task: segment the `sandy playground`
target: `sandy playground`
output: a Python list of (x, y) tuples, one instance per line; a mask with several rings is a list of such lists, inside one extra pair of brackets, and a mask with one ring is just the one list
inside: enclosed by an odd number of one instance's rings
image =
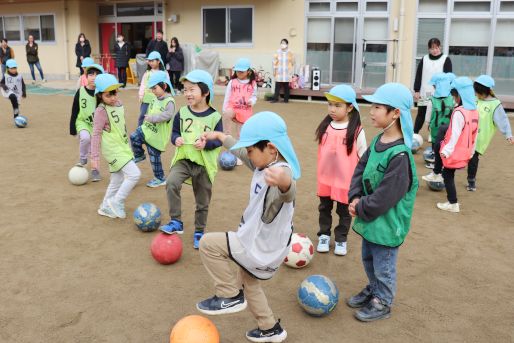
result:
[[(197, 314), (195, 303), (213, 294), (212, 283), (192, 245), (194, 202), (191, 187), (183, 188), (184, 254), (176, 265), (161, 266), (152, 259), (149, 248), (154, 233), (139, 233), (131, 220), (114, 220), (99, 216), (96, 212), (109, 181), (106, 163), (102, 161), (103, 181), (79, 187), (67, 183), (67, 171), (78, 159), (78, 140), (67, 133), (72, 97), (68, 95), (38, 95), (29, 93), (20, 110), (29, 118), (27, 129), (15, 129), (10, 104), (6, 99), (0, 98), (0, 141), (2, 147), (0, 169), (0, 342), (113, 342), (168, 343), (171, 326), (184, 315)], [(288, 342), (514, 342), (514, 271), (512, 243), (514, 239), (514, 149), (497, 133), (487, 153), (480, 161), (476, 194), (465, 191), (465, 171), (458, 172), (456, 178), (461, 214), (453, 214), (437, 210), (434, 203), (445, 200), (445, 194), (429, 191), (424, 182), (420, 182), (410, 234), (400, 250), (398, 272), (398, 290), (391, 319), (368, 324), (357, 322), (343, 300), (364, 286), (366, 279), (360, 259), (360, 237), (351, 232), (346, 257), (336, 257), (333, 253), (317, 254), (307, 268), (298, 271), (283, 266), (275, 278), (263, 284), (272, 308), (288, 333)], [(284, 117), (302, 166), (302, 177), (299, 181), (295, 218), (296, 232), (305, 232), (316, 244), (317, 220), (315, 129), (327, 108), (321, 103), (270, 104), (260, 100), (255, 111), (271, 109)], [(208, 232), (235, 229), (247, 201), (251, 172), (239, 166), (235, 171), (219, 173), (215, 182), (209, 216)], [(324, 318), (308, 317), (297, 304), (296, 292), (298, 284), (310, 274), (323, 274), (331, 278), (340, 289), (340, 302), (332, 314)], [(223, 343), (245, 342), (244, 333), (256, 325), (248, 311), (210, 318), (218, 327)], [(144, 176), (126, 201), (128, 214), (141, 202), (155, 202), (164, 213), (163, 220), (168, 220), (165, 188), (151, 189), (144, 186), (152, 176), (149, 162), (140, 164)], [(135, 90), (124, 90), (121, 95), (125, 105), (129, 132), (134, 130), (139, 109)], [(368, 143), (377, 132), (366, 117), (368, 108), (363, 106), (362, 115)], [(419, 153), (416, 157), (418, 178), (427, 173)], [(171, 146), (163, 157), (163, 165), (168, 169), (173, 150)], [(215, 104), (221, 106), (222, 97), (217, 95)], [(178, 105), (185, 104), (179, 95)]]

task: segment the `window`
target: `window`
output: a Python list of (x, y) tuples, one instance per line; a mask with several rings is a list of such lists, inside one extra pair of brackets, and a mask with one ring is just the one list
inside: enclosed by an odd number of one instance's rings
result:
[(239, 8), (205, 8), (202, 10), (203, 22), (203, 44), (251, 44), (253, 40), (253, 8), (249, 7), (243, 7)]
[(330, 12), (330, 2), (320, 2), (318, 3), (314, 2), (309, 4), (309, 11), (312, 12)]
[(388, 3), (387, 2), (379, 1), (368, 1), (366, 4), (366, 11), (373, 12), (386, 12), (387, 10)]
[(455, 1), (454, 6), (454, 12), (490, 12), (490, 1)]
[(98, 8), (99, 17), (100, 16), (114, 16), (114, 6), (112, 5), (100, 5)]
[(41, 23), (41, 41), (55, 41), (55, 33), (54, 20), (54, 16), (52, 15), (43, 15), (40, 17)]
[(155, 16), (155, 7), (153, 2), (149, 2), (145, 3), (136, 4), (128, 3), (126, 4), (120, 3), (116, 5), (117, 17), (140, 16)]
[(486, 73), (487, 65), (487, 56), (490, 37), (490, 20), (453, 19), (451, 25), (449, 55), (452, 61), (453, 71), (456, 75), (478, 76)]
[(23, 18), (24, 34), (25, 39), (28, 39), (28, 36), (32, 34), (33, 35), (35, 40), (39, 40), (41, 39), (40, 34), (40, 20), (39, 16), (24, 16)]
[(445, 19), (426, 18), (422, 18), (418, 20), (418, 31), (416, 51), (416, 58), (420, 58), (428, 53), (428, 41), (432, 38), (438, 38), (441, 42), (441, 47), (443, 50), (445, 38), (444, 34), (445, 28)]
[(503, 0), (505, 1), (501, 1), (500, 6), (500, 12), (514, 12), (514, 1), (509, 1)]
[[(27, 40), (29, 35), (32, 34), (35, 40), (43, 41), (55, 41), (55, 36), (54, 15), (28, 15), (26, 16), (0, 17), (0, 37), (4, 37), (11, 41), (23, 41)], [(22, 27), (19, 27), (21, 23)]]
[(387, 62), (388, 18), (366, 18), (364, 22), (364, 32), (365, 48), (363, 52), (363, 57), (366, 65), (364, 66), (362, 85), (365, 87), (377, 87), (384, 83), (385, 79)]
[(11, 41), (20, 41), (21, 39), (20, 26), (20, 17), (16, 16), (17, 17), (3, 17), (4, 21), (4, 24), (5, 38)]
[(495, 81), (495, 91), (499, 94), (512, 94), (512, 90), (514, 89), (514, 37), (512, 33), (514, 32), (514, 20), (498, 20), (496, 27), (494, 41), (495, 46), (494, 49), (494, 54), (491, 74)]
[(419, 0), (419, 9), (418, 7), (419, 12), (428, 13), (446, 13), (447, 11), (447, 0)]
[(308, 64), (321, 70), (321, 83), (329, 83), (330, 67), (330, 56), (331, 34), (331, 18), (308, 18), (307, 43), (307, 52), (306, 59)]
[(337, 2), (336, 7), (336, 11), (339, 12), (357, 12), (358, 10), (358, 2), (356, 1), (352, 2)]

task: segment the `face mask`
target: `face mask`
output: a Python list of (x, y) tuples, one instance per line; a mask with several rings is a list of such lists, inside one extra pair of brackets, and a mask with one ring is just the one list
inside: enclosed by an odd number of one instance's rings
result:
[(282, 50), (283, 48), (285, 50), (286, 49), (288, 45), (284, 43), (283, 43), (280, 45)]

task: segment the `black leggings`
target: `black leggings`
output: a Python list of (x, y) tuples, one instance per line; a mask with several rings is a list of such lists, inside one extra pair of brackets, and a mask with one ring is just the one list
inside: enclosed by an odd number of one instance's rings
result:
[(180, 81), (180, 77), (182, 73), (182, 71), (172, 71), (170, 70), (168, 71), (171, 83), (174, 89), (180, 91), (183, 87), (182, 88), (182, 84)]
[(425, 119), (427, 108), (427, 106), (418, 106), (418, 112), (415, 120), (414, 127), (414, 133), (417, 134), (418, 134), (421, 129), (422, 129)]
[(319, 212), (319, 226), (320, 228), (317, 236), (324, 235), (331, 236), (332, 217), (332, 213), (333, 203), (336, 202), (336, 212), (339, 217), (339, 221), (334, 230), (336, 242), (346, 242), (352, 218), (349, 213), (348, 205), (333, 200), (329, 197), (320, 197)]
[(473, 182), (476, 180), (477, 170), (478, 170), (479, 158), (480, 154), (476, 151), (475, 152), (468, 164), (467, 173), (468, 173), (467, 178), (467, 180)]
[(15, 110), (19, 108), (19, 106), (17, 98), (15, 94), (11, 94), (10, 96), (9, 94), (9, 99), (11, 102), (13, 109)]
[(123, 84), (123, 86), (126, 86), (127, 80), (127, 78), (126, 67), (119, 67), (118, 70), (118, 78), (119, 82)]
[(280, 88), (284, 88), (284, 102), (288, 102), (290, 93), (289, 87), (289, 83), (287, 82), (275, 82), (275, 88), (273, 100), (279, 101), (280, 89)]

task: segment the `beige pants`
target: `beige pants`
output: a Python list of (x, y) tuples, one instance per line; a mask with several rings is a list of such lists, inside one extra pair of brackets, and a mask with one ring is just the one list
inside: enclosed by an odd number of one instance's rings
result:
[[(258, 327), (262, 330), (266, 330), (272, 328), (276, 322), (273, 313), (270, 308), (266, 297), (262, 289), (260, 281), (252, 276), (232, 261), (229, 256), (226, 233), (222, 232), (206, 233), (201, 239), (199, 249), (202, 262), (204, 266), (214, 281), (215, 287), (215, 295), (219, 297), (229, 298), (237, 295), (242, 287), (244, 287), (244, 295), (249, 309), (258, 322)], [(237, 270), (233, 269), (237, 266)]]

